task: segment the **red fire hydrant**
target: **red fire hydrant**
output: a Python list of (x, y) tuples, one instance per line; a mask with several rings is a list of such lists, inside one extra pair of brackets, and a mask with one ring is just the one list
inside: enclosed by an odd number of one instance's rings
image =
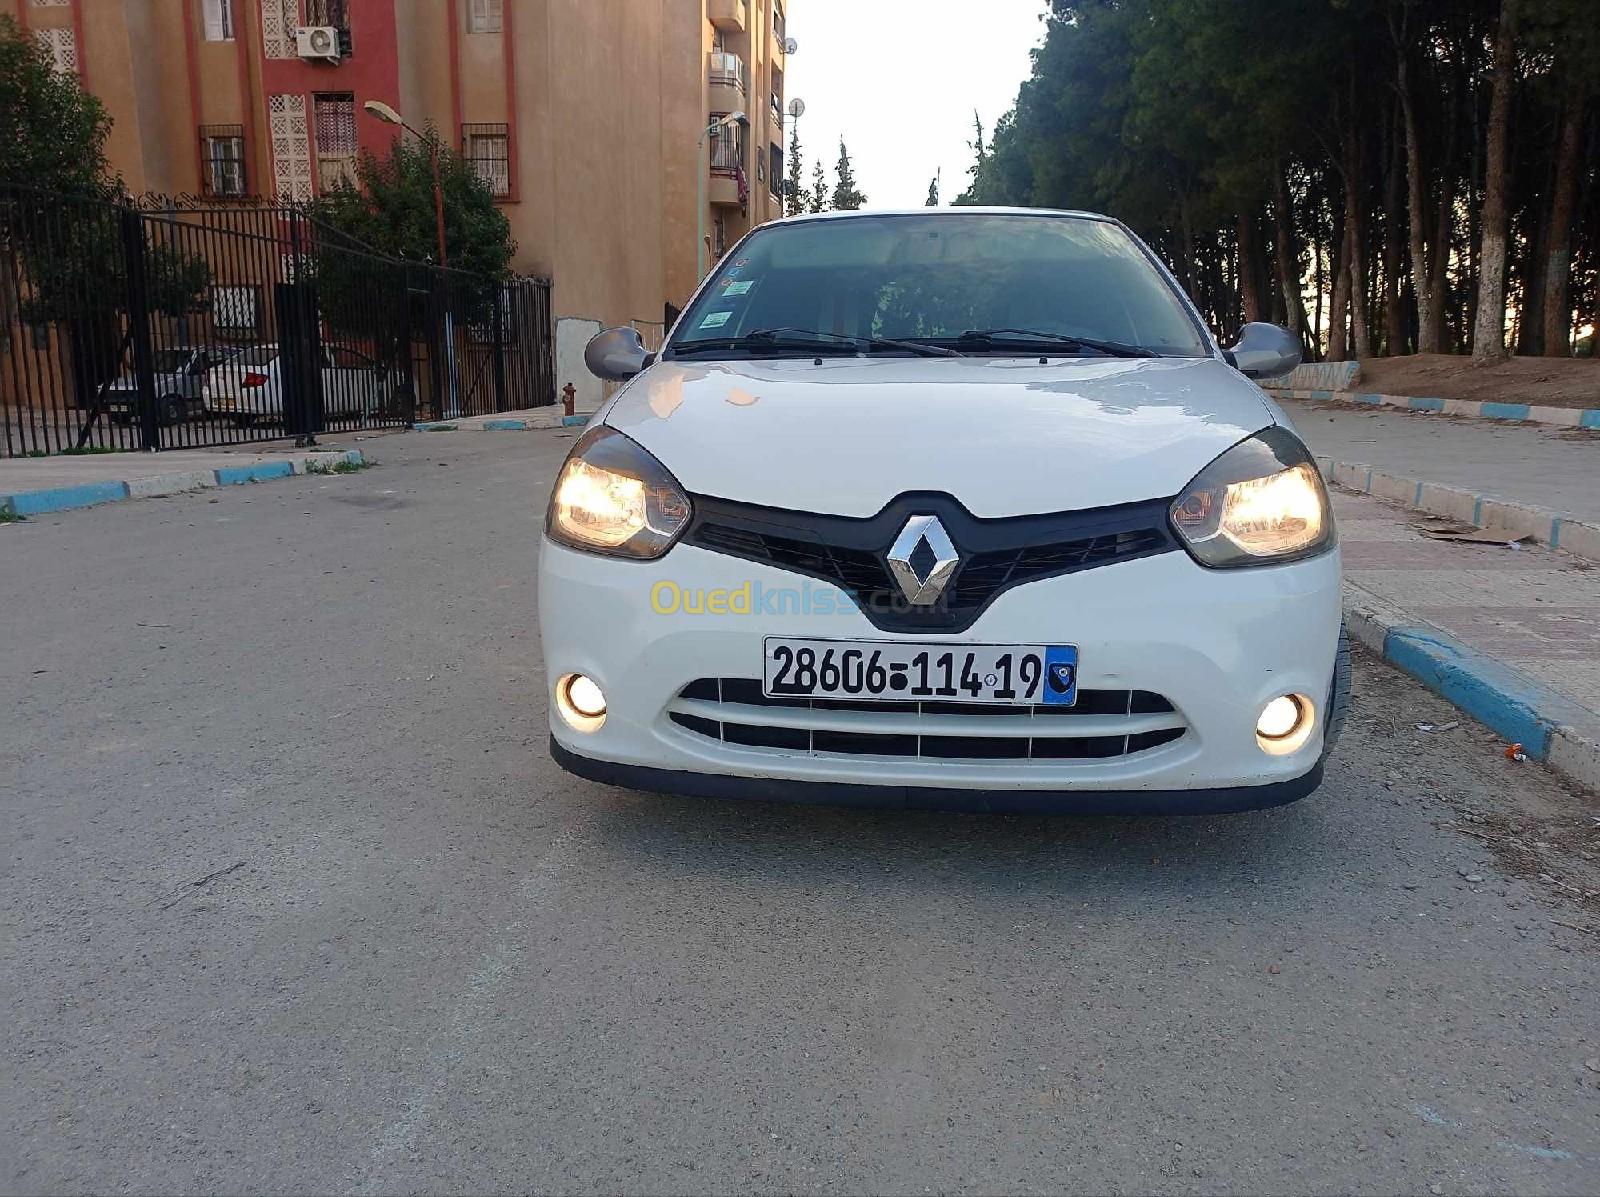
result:
[(575, 405), (576, 393), (575, 386), (569, 382), (562, 389), (564, 415), (570, 416), (575, 414)]

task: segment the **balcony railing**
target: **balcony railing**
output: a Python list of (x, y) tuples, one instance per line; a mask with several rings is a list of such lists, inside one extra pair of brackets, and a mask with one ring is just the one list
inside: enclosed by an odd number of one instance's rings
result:
[(732, 174), (742, 167), (744, 160), (744, 141), (742, 137), (718, 136), (711, 139), (710, 146), (710, 171), (715, 172)]
[(722, 52), (712, 52), (709, 57), (708, 72), (709, 84), (735, 87), (743, 94), (746, 89), (746, 67), (737, 54)]

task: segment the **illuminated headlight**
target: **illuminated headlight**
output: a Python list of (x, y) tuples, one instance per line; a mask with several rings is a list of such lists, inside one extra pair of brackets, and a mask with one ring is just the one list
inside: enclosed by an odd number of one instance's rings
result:
[(666, 552), (688, 525), (692, 511), (689, 500), (674, 478), (654, 457), (628, 437), (602, 425), (589, 430), (575, 444), (556, 481), (547, 513), (546, 532), (553, 541), (593, 553), (652, 560)]
[(1326, 490), (1311, 455), (1294, 435), (1281, 427), (1272, 427), (1232, 447), (1205, 468), (1174, 501), (1171, 510), (1172, 524), (1195, 559), (1207, 567), (1225, 568), (1281, 562), (1311, 556), (1332, 547), (1336, 536)]

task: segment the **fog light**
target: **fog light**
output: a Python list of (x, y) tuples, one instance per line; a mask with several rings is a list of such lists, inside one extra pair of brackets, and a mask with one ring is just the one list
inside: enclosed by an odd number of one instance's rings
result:
[(1273, 699), (1266, 704), (1259, 715), (1256, 729), (1258, 744), (1262, 750), (1274, 755), (1283, 755), (1296, 751), (1306, 743), (1314, 724), (1314, 707), (1310, 700), (1301, 695), (1284, 695)]
[(587, 732), (595, 731), (603, 724), (607, 709), (603, 691), (593, 679), (581, 674), (569, 674), (559, 680), (556, 687), (556, 702), (563, 719), (576, 730)]

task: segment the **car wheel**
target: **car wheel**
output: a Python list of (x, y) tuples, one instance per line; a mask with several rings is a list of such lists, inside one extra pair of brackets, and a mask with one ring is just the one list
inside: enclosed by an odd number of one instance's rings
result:
[(240, 428), (249, 428), (255, 423), (256, 419), (255, 415), (244, 414), (232, 416), (232, 422), (235, 427)]
[(174, 425), (184, 421), (188, 408), (186, 402), (178, 396), (174, 395), (163, 396), (159, 410), (161, 422), (166, 425)]
[(1347, 628), (1341, 623), (1336, 659), (1327, 707), (1327, 719), (1323, 752), (1324, 758), (1332, 752), (1337, 745), (1347, 715), (1351, 697), (1351, 652)]

